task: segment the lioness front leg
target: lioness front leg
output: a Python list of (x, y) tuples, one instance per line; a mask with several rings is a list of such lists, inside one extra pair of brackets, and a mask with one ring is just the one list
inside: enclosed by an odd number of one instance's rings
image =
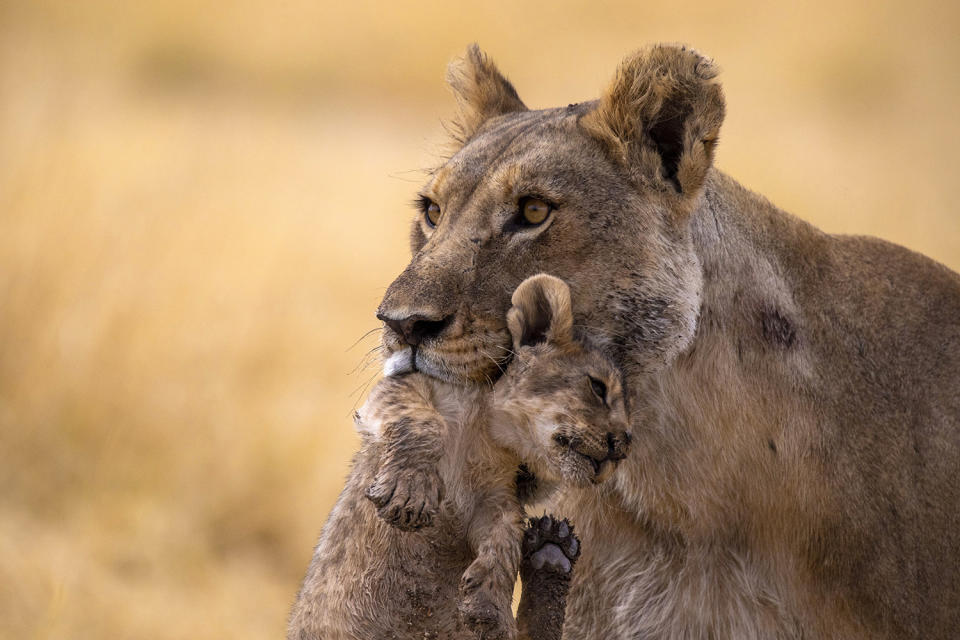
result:
[(480, 638), (496, 640), (516, 638), (517, 630), (511, 607), (512, 596), (520, 561), (524, 521), (522, 510), (512, 490), (486, 498), (475, 513), (468, 534), (471, 544), (477, 555), (462, 577), (460, 585), (460, 600), (459, 607), (463, 623)]
[(362, 427), (374, 434), (381, 446), (381, 456), (374, 479), (364, 495), (375, 504), (379, 516), (392, 525), (404, 530), (414, 530), (430, 525), (436, 515), (443, 496), (443, 483), (437, 467), (441, 454), (447, 425), (429, 401), (429, 389), (418, 374), (401, 377), (391, 377), (381, 380), (357, 415)]

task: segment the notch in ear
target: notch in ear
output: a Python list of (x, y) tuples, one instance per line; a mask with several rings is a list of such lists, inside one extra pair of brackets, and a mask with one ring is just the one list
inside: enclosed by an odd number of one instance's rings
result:
[(573, 341), (573, 320), (569, 287), (562, 279), (546, 274), (538, 274), (525, 279), (515, 290), (512, 297), (512, 306), (507, 316), (507, 324), (512, 336), (515, 349), (545, 342), (561, 345)]
[(595, 108), (580, 121), (589, 133), (601, 141), (618, 161), (628, 168), (635, 181), (644, 186), (656, 186), (688, 198), (695, 196), (702, 186), (713, 160), (714, 150), (725, 112), (725, 104), (721, 86), (716, 80), (718, 69), (711, 60), (689, 48), (675, 45), (655, 45), (628, 56), (621, 64), (612, 82)]
[(471, 44), (463, 57), (450, 63), (447, 70), (447, 82), (454, 92), (458, 105), (458, 115), (452, 122), (452, 134), (456, 142), (462, 145), (473, 136), (484, 122), (490, 118), (508, 113), (527, 111), (527, 108), (521, 100), (512, 84), (500, 73), (496, 66), (476, 44)]

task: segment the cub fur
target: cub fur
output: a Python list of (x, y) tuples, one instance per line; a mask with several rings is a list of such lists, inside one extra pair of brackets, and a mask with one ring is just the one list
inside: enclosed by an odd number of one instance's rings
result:
[[(533, 640), (559, 640), (568, 576), (555, 579), (541, 574), (558, 563), (569, 571), (580, 550), (567, 524), (544, 520), (539, 544), (523, 547), (524, 513), (517, 495), (517, 471), (522, 460), (539, 481), (594, 486), (609, 478), (626, 452), (630, 438), (620, 376), (610, 360), (574, 337), (568, 287), (556, 278), (540, 274), (521, 283), (514, 294), (509, 323), (513, 332), (514, 362), (492, 388), (461, 389), (417, 373), (382, 379), (358, 414), (357, 424), (364, 441), (344, 490), (323, 531), (292, 614), (288, 637), (292, 640), (356, 638), (515, 638), (518, 630), (511, 611), (511, 598), (523, 549), (538, 559), (531, 569), (542, 573), (525, 588), (525, 636)], [(554, 597), (527, 593), (535, 586)], [(533, 553), (545, 545), (542, 557)]]

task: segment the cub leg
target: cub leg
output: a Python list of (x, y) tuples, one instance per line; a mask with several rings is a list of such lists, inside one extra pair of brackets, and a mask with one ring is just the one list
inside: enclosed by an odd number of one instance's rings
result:
[(573, 534), (572, 527), (566, 520), (559, 521), (548, 515), (538, 518), (531, 518), (522, 543), (522, 561), (520, 567), (522, 591), (517, 620), (520, 640), (561, 640), (565, 616), (566, 598), (570, 585), (573, 568), (580, 553), (579, 539)]
[(443, 484), (438, 468), (446, 433), (446, 423), (430, 402), (430, 389), (419, 375), (412, 374), (401, 377), (389, 377), (381, 380), (357, 415), (358, 427), (374, 436), (380, 444), (381, 455), (374, 479), (364, 495), (376, 505), (378, 515), (388, 523), (401, 529), (410, 531), (431, 525), (436, 515), (443, 496)]
[(511, 601), (521, 556), (520, 547), (523, 533), (524, 519), (522, 510), (511, 487), (510, 491), (505, 490), (485, 498), (475, 513), (468, 531), (468, 537), (477, 556), (464, 573), (461, 580), (459, 609), (463, 623), (479, 637), (488, 640), (512, 640), (516, 638), (516, 623), (512, 615)]

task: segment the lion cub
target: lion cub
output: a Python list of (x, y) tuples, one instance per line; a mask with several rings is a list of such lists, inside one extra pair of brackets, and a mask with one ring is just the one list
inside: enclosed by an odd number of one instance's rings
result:
[[(364, 443), (354, 462), (347, 484), (325, 525), (291, 617), (289, 639), (515, 638), (518, 630), (511, 612), (511, 595), (524, 549), (524, 577), (552, 567), (561, 575), (560, 585), (542, 584), (543, 595), (527, 593), (541, 583), (526, 579), (519, 627), (530, 638), (560, 638), (566, 585), (579, 549), (567, 523), (545, 518), (535, 522), (524, 541), (524, 514), (517, 492), (517, 470), (522, 461), (540, 482), (587, 485), (607, 479), (626, 452), (630, 438), (620, 375), (611, 360), (574, 339), (568, 286), (559, 279), (541, 274), (525, 280), (514, 293), (508, 319), (515, 355), (507, 370), (491, 389), (461, 389), (417, 373), (382, 379), (356, 418)], [(543, 549), (531, 559), (531, 541), (539, 539)], [(560, 607), (542, 616), (537, 607)]]

